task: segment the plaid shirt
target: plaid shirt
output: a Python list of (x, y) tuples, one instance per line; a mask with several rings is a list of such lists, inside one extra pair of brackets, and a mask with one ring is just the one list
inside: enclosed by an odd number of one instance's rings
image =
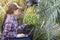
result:
[(12, 16), (8, 14), (4, 24), (6, 24), (2, 27), (4, 28), (2, 35), (2, 40), (3, 40), (7, 37), (16, 37), (17, 35), (17, 30), (21, 30), (25, 28), (25, 24), (24, 24), (20, 26), (18, 26), (17, 20), (15, 16)]

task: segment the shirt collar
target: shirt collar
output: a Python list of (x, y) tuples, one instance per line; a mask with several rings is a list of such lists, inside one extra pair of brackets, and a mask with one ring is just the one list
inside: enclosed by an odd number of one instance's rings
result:
[(12, 15), (8, 14), (7, 13), (7, 17), (14, 20), (16, 19), (16, 17)]

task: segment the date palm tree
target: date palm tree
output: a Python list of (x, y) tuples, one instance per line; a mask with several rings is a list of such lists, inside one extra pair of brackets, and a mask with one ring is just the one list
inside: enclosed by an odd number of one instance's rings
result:
[(36, 40), (60, 40), (59, 37), (60, 31), (59, 33), (60, 29), (60, 25), (59, 27), (60, 23), (59, 19), (60, 21), (60, 15), (59, 17), (60, 13), (60, 0), (38, 0), (38, 5), (36, 11), (37, 9), (37, 14), (39, 14), (40, 23), (41, 25), (40, 26), (36, 26), (36, 28), (34, 32), (34, 36), (33, 39)]

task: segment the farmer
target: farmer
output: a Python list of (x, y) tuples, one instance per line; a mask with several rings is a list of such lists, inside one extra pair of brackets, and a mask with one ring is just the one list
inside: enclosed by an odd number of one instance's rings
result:
[[(17, 36), (17, 30), (21, 30), (25, 28), (26, 24), (24, 24), (20, 26), (18, 26), (17, 20), (15, 16), (18, 15), (18, 8), (21, 8), (17, 6), (16, 3), (12, 3), (8, 5), (8, 10), (6, 12), (6, 16), (5, 14), (4, 20), (2, 26), (2, 36), (1, 40), (13, 40), (11, 39)], [(25, 9), (25, 8), (24, 7), (24, 9)]]

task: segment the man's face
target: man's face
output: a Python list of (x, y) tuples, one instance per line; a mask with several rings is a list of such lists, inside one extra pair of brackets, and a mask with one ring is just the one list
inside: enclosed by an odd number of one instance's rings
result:
[(18, 15), (18, 9), (16, 10), (14, 10), (14, 15)]

